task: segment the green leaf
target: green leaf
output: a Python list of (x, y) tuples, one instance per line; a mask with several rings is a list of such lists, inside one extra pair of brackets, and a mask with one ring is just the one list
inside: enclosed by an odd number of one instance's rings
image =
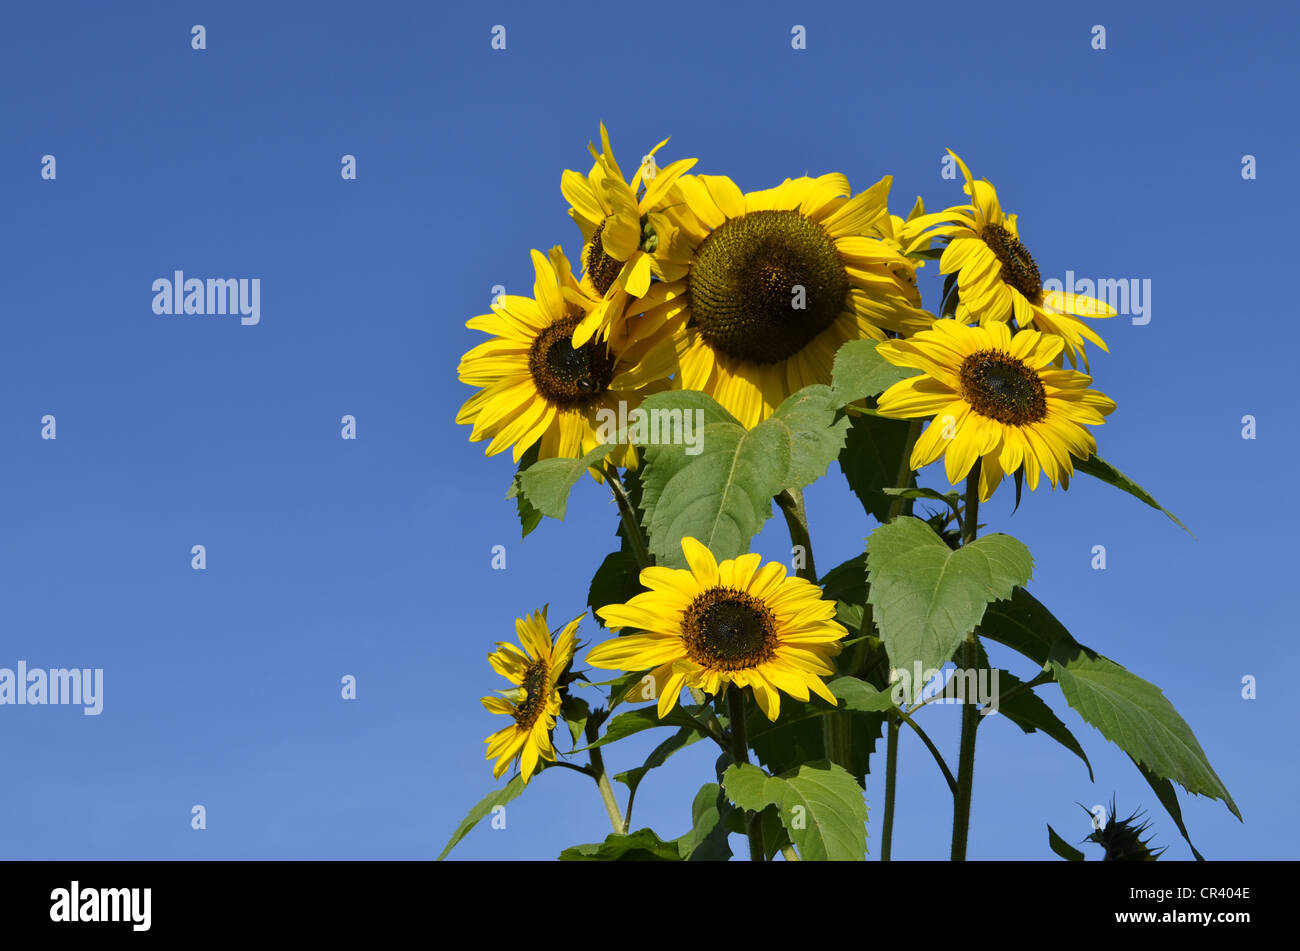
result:
[(564, 518), (569, 493), (580, 477), (592, 466), (597, 466), (616, 446), (612, 442), (599, 445), (580, 459), (568, 459), (554, 458), (540, 460), (517, 474), (515, 483), (518, 493), (526, 502), (543, 515), (560, 520)]
[(1191, 535), (1191, 531), (1178, 518), (1158, 503), (1150, 493), (1109, 463), (1096, 454), (1085, 460), (1074, 459), (1074, 469), (1122, 490), (1163, 513)]
[(486, 796), (474, 807), (460, 824), (438, 857), (439, 862), (445, 858), (450, 852), (472, 829), (476, 824), (497, 806), (502, 806), (516, 798), (523, 792), (526, 786), (521, 774), (517, 774), (502, 788), (494, 791)]
[[(1095, 781), (1089, 760), (1078, 741), (1042, 698), (1030, 688), (1019, 692), (1013, 697), (999, 703), (997, 712), (1005, 716), (1027, 734), (1038, 731), (1053, 739), (1082, 759), (1088, 769), (1090, 781)], [(1007, 670), (998, 670), (999, 685), (998, 694), (1004, 695), (1021, 685), (1021, 681)]]
[(680, 705), (676, 706), (662, 719), (658, 716), (656, 704), (618, 714), (609, 721), (604, 734), (597, 740), (577, 752), (605, 745), (646, 730), (658, 727), (685, 727), (698, 731), (701, 727), (691, 714)]
[(541, 522), (542, 514), (525, 498), (518, 492), (518, 475), (536, 462), (540, 449), (540, 440), (525, 452), (521, 458), (505, 499), (516, 498), (517, 513), (521, 523), (521, 538), (526, 538)]
[(650, 396), (643, 406), (703, 411), (705, 423), (696, 455), (688, 455), (685, 446), (647, 445), (642, 475), (642, 505), (650, 548), (658, 564), (680, 568), (686, 565), (680, 546), (683, 536), (693, 536), (709, 548), (720, 561), (748, 552), (749, 543), (771, 516), (771, 498), (786, 488), (801, 488), (821, 476), (838, 453), (849, 423), (839, 415), (827, 387), (815, 384), (788, 397), (766, 421), (748, 431), (706, 395), (687, 391)]
[(1137, 676), (1112, 661), (1076, 643), (1057, 642), (1048, 661), (1069, 705), (1106, 737), (1154, 775), (1177, 782), (1190, 793), (1223, 800), (1232, 813), (1241, 819), (1241, 814), (1191, 730), (1159, 688)]
[(561, 716), (567, 723), (575, 746), (582, 735), (590, 714), (589, 704), (584, 699), (574, 696), (568, 696), (563, 700), (561, 708)]
[(598, 624), (605, 626), (596, 610), (610, 605), (624, 603), (643, 590), (639, 580), (640, 570), (634, 556), (628, 550), (619, 550), (608, 555), (597, 570), (590, 585), (587, 602)]
[[(666, 485), (678, 471), (698, 456), (686, 454), (685, 444), (655, 443), (644, 446), (645, 465), (639, 470), (642, 488), (641, 503), (644, 524), (648, 524), (648, 515), (656, 507)], [(680, 410), (684, 413), (703, 412), (704, 427), (714, 424), (730, 424), (739, 428), (739, 422), (727, 411), (705, 394), (697, 391), (678, 390), (654, 394), (646, 398), (640, 406), (645, 410)]]
[(867, 810), (862, 789), (850, 773), (835, 764), (819, 761), (802, 765), (797, 770), (780, 777), (772, 777), (753, 764), (733, 764), (724, 773), (723, 786), (730, 801), (743, 810), (759, 812), (771, 804), (777, 807), (783, 826), (805, 860), (863, 860), (866, 852)]
[(681, 858), (692, 861), (726, 861), (732, 854), (728, 840), (729, 830), (726, 820), (730, 812), (734, 811), (718, 783), (706, 783), (697, 793), (692, 804), (692, 830), (676, 840)]
[[(694, 536), (721, 560), (734, 558), (748, 550), (749, 543), (771, 516), (771, 497), (786, 487), (786, 475), (790, 467), (790, 441), (781, 429), (763, 424), (750, 431), (734, 423), (715, 423), (706, 426), (702, 437), (702, 451), (671, 476), (654, 506), (647, 500), (647, 524), (651, 550), (658, 564), (679, 568), (687, 567), (680, 543), (683, 536)], [(655, 459), (647, 452), (646, 499), (650, 498), (651, 474), (655, 472)]]
[(840, 466), (850, 487), (868, 513), (882, 524), (888, 521), (893, 500), (883, 489), (895, 486), (906, 445), (910, 426), (908, 421), (874, 416), (853, 417), (846, 439), (845, 447), (840, 454)]
[(793, 394), (780, 404), (769, 419), (761, 426), (784, 429), (790, 448), (790, 467), (785, 476), (783, 488), (803, 488), (825, 475), (831, 463), (838, 457), (850, 424), (848, 417), (841, 413), (829, 387), (822, 385), (810, 385)]
[(832, 399), (838, 408), (864, 398), (877, 396), (893, 384), (917, 375), (919, 371), (913, 368), (899, 367), (886, 360), (876, 352), (878, 341), (863, 339), (850, 341), (842, 345), (836, 353), (832, 371), (833, 389)]
[(1053, 646), (1059, 642), (1074, 644), (1074, 638), (1046, 607), (1027, 591), (1017, 587), (1009, 599), (997, 601), (987, 607), (981, 626), (981, 634), (1016, 650), (1041, 666), (1045, 666)]
[(950, 659), (959, 644), (981, 621), (989, 602), (1010, 597), (1015, 586), (1024, 584), (1031, 576), (1033, 561), (1028, 549), (1020, 541), (1003, 534), (989, 534), (953, 552), (925, 522), (911, 517), (900, 517), (872, 532), (867, 550), (874, 619), (894, 667), (910, 668), (918, 660), (924, 669), (937, 669)]
[(1048, 823), (1049, 845), (1053, 852), (1065, 859), (1072, 861), (1085, 861), (1084, 853), (1074, 848), (1058, 835)]
[(1185, 826), (1176, 793), (1171, 782), (1167, 779), (1163, 779), (1157, 776), (1130, 755), (1130, 758), (1156, 794), (1175, 823), (1179, 831), (1189, 846), (1194, 856), (1197, 861), (1206, 861), (1192, 842)]
[(585, 844), (565, 849), (559, 856), (559, 861), (680, 861), (681, 857), (678, 845), (675, 841), (666, 842), (649, 828), (644, 828), (626, 835), (611, 834), (601, 843)]

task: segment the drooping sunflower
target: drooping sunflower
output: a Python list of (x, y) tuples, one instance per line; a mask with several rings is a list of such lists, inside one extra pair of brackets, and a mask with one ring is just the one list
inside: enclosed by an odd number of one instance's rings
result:
[(653, 163), (653, 155), (669, 141), (664, 139), (650, 151), (628, 184), (615, 158), (604, 123), (600, 123), (601, 151), (589, 146), (595, 162), (586, 177), (570, 169), (562, 172), (561, 191), (570, 205), (569, 214), (579, 226), (584, 240), (582, 259), (584, 278), (600, 300), (579, 325), (574, 335), (575, 347), (584, 344), (593, 336), (618, 339), (628, 297), (639, 298), (649, 289), (653, 270), (653, 255), (657, 242), (648, 217), (662, 203), (678, 178), (698, 161), (693, 158), (679, 160), (660, 170)]
[(708, 393), (748, 428), (766, 419), (786, 397), (807, 385), (830, 382), (834, 355), (844, 341), (866, 337), (883, 340), (889, 330), (907, 335), (928, 326), (934, 317), (922, 309), (914, 283), (915, 263), (879, 236), (888, 222), (889, 177), (853, 198), (844, 175), (832, 174), (787, 180), (776, 188), (745, 194), (725, 176), (682, 176), (661, 213), (650, 216), (657, 236), (656, 257), (665, 280), (652, 286), (641, 301), (648, 327), (671, 326), (675, 335), (680, 372), (675, 385)]
[(488, 656), (494, 670), (517, 686), (496, 696), (482, 697), (481, 702), (489, 712), (513, 717), (514, 723), (488, 736), (486, 758), (496, 760), (493, 771), (494, 778), (499, 778), (517, 758), (523, 780), (526, 784), (537, 769), (540, 760), (555, 761), (555, 751), (551, 736), (561, 709), (560, 682), (572, 662), (581, 616), (568, 623), (553, 642), (544, 609), (516, 621), (517, 636), (522, 649), (509, 642), (497, 642), (498, 649)]
[[(462, 382), (483, 388), (465, 402), (457, 416), (457, 423), (472, 424), (471, 442), (491, 438), (485, 454), (494, 455), (512, 446), (515, 463), (535, 444), (539, 444), (539, 458), (579, 458), (602, 442), (600, 432), (605, 419), (618, 418), (618, 401), (626, 401), (628, 410), (636, 407), (643, 396), (663, 387), (674, 366), (673, 344), (669, 337), (639, 334), (613, 349), (593, 340), (579, 347), (572, 344), (574, 330), (598, 300), (585, 294), (558, 246), (548, 256), (532, 251), (536, 279), (533, 297), (505, 295), (492, 313), (473, 317), (466, 326), (494, 335), (465, 354), (457, 371)], [(617, 448), (609, 459), (619, 465), (636, 466), (636, 453), (630, 445)]]
[(972, 198), (969, 205), (953, 207), (918, 220), (928, 236), (950, 238), (940, 260), (940, 274), (957, 274), (959, 297), (956, 319), (966, 322), (1005, 322), (1012, 318), (1021, 329), (1030, 327), (1062, 337), (1072, 366), (1081, 357), (1086, 365), (1085, 340), (1107, 349), (1105, 342), (1080, 317), (1111, 317), (1117, 313), (1105, 303), (1090, 297), (1044, 289), (1037, 262), (1020, 239), (1016, 215), (1004, 215), (995, 188), (986, 180), (975, 181), (965, 163), (949, 149), (965, 176), (964, 191)]
[(840, 653), (846, 630), (835, 620), (836, 602), (822, 599), (822, 589), (804, 579), (787, 576), (785, 565), (774, 561), (760, 567), (762, 556), (752, 553), (718, 563), (707, 547), (688, 535), (681, 543), (690, 570), (652, 567), (641, 570), (640, 583), (649, 590), (624, 603), (602, 607), (596, 612), (613, 629), (632, 627), (643, 631), (603, 642), (590, 652), (586, 661), (593, 667), (631, 671), (648, 670), (654, 680), (660, 718), (676, 705), (681, 689), (691, 686), (712, 694), (724, 692), (728, 685), (751, 688), (760, 707), (771, 721), (779, 715), (780, 691), (806, 702), (810, 691), (832, 703), (838, 702), (821, 678), (835, 672), (829, 660)]
[(1096, 441), (1085, 425), (1100, 425), (1117, 404), (1091, 386), (1092, 378), (1082, 373), (1052, 366), (1065, 343), (1059, 336), (1024, 329), (1013, 334), (1004, 322), (974, 327), (946, 318), (908, 340), (891, 340), (878, 346), (877, 353), (896, 365), (918, 369), (923, 373), (890, 386), (878, 399), (878, 413), (895, 418), (935, 417), (915, 445), (909, 465), (917, 470), (943, 455), (948, 482), (956, 485), (980, 459), (980, 501), (987, 501), (1003, 477), (1023, 467), (1025, 480), (1031, 490), (1037, 489), (1040, 468), (1055, 488), (1058, 482), (1067, 487), (1073, 471), (1072, 457), (1085, 460), (1096, 452)]

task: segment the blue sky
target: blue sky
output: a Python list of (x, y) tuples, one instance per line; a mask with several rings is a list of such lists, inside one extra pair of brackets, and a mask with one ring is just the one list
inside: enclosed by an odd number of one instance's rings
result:
[[(561, 169), (589, 167), (586, 146), (604, 119), (626, 167), (668, 134), (663, 160), (698, 155), (698, 169), (762, 189), (793, 175), (843, 170), (857, 188), (893, 173), (896, 210), (959, 203), (961, 188), (938, 173), (948, 146), (999, 188), (1045, 275), (1151, 279), (1151, 323), (1109, 320), (1093, 375), (1120, 407), (1098, 434), (1101, 453), (1147, 486), (1197, 533), (1195, 539), (1137, 501), (1090, 480), (1028, 497), (1013, 517), (1009, 491), (980, 510), (990, 527), (1026, 541), (1037, 560), (1031, 588), (1082, 641), (1160, 685), (1191, 725), (1246, 817), (1242, 825), (1218, 802), (1185, 798), (1184, 813), (1199, 849), (1210, 858), (1295, 858), (1296, 708), (1286, 699), (1299, 657), (1287, 473), (1297, 464), (1291, 378), (1288, 252), (1300, 140), (1273, 105), (1295, 98), (1291, 8), (1182, 4), (1177, 15), (1131, 3), (885, 6), (754, 2), (743, 8), (417, 4), (47, 4), (7, 9), (0, 49), (0, 200), (6, 306), (0, 332), (0, 665), (104, 667), (104, 713), (92, 718), (71, 707), (0, 707), (0, 858), (418, 858), (435, 856), (464, 812), (494, 785), (481, 740), (498, 725), (477, 700), (501, 684), (485, 663), (492, 641), (513, 635), (513, 619), (548, 602), (557, 621), (583, 610), (589, 576), (613, 545), (615, 509), (593, 482), (576, 489), (565, 524), (547, 523), (521, 544), (505, 457), (487, 458), (452, 419), (470, 390), (454, 378), (459, 355), (480, 339), (463, 322), (487, 309), (493, 285), (530, 287), (529, 248), (580, 247), (558, 187)], [(1045, 822), (1076, 842), (1091, 830), (1075, 802), (1147, 807), (1171, 858), (1190, 854), (1132, 765), (1047, 688), (1045, 694), (1090, 753), (1097, 784), (1070, 753), (1004, 722), (981, 731), (969, 854), (979, 858), (1048, 858)], [(476, 829), (454, 854), (463, 858), (548, 858), (609, 831), (594, 785), (554, 769), (510, 807), (506, 830)], [(924, 749), (904, 736), (894, 856), (946, 858), (951, 801)], [(261, 279), (261, 322), (153, 314), (151, 282), (179, 268), (189, 276)], [(670, 837), (686, 831), (692, 793), (712, 776), (713, 753), (700, 743), (645, 781), (633, 822)], [(870, 526), (835, 469), (807, 494), (817, 560), (823, 570), (859, 552)], [(924, 723), (956, 763), (957, 707), (936, 707)], [(642, 736), (608, 753), (613, 772), (636, 765), (659, 737)], [(755, 544), (768, 557), (789, 555), (782, 525), (773, 520)], [(883, 796), (871, 778), (871, 855), (877, 854)], [(939, 303), (933, 264), (922, 281), (928, 307)], [(356, 155), (358, 180), (340, 179), (341, 155)], [(206, 26), (207, 50), (190, 49), (191, 25)], [(356, 677), (358, 700), (340, 699), (341, 676)], [(1107, 570), (1090, 569), (1093, 545), (1107, 546)], [(357, 440), (340, 439), (342, 415), (356, 416)], [(493, 25), (507, 27), (507, 50), (489, 48)], [(1094, 24), (1107, 27), (1107, 50), (1089, 47)], [(1257, 156), (1258, 180), (1242, 180), (1244, 154)], [(791, 50), (792, 25), (806, 27), (807, 50)], [(1240, 438), (1244, 414), (1257, 417), (1258, 439)], [(1240, 698), (1244, 675), (1258, 678), (1258, 699)], [(507, 546), (507, 570), (490, 569), (496, 544)], [(207, 829), (191, 830), (193, 805), (207, 808)], [(207, 570), (189, 567), (196, 544), (207, 547)], [(56, 416), (57, 440), (40, 438), (44, 415)], [(40, 178), (45, 154), (56, 156), (57, 179)]]

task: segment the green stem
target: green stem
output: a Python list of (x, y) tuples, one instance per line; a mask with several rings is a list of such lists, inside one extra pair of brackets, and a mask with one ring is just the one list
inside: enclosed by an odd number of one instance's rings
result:
[[(590, 771), (595, 780), (615, 834), (627, 834), (630, 811), (626, 819), (622, 815), (604, 765), (602, 752), (600, 747), (588, 749), (590, 761)], [(598, 738), (598, 725), (593, 724), (593, 720), (589, 719), (585, 730), (588, 743), (594, 743)]]
[(903, 722), (909, 725), (917, 734), (929, 751), (940, 769), (949, 788), (951, 794), (955, 796), (957, 788), (957, 783), (937, 747), (928, 735), (912, 717), (910, 712), (899, 711), (897, 711)]
[(785, 516), (791, 540), (793, 546), (802, 548), (805, 557), (803, 566), (794, 570), (797, 576), (816, 584), (818, 579), (814, 561), (802, 492), (797, 489), (786, 489), (776, 496), (775, 500)]
[[(954, 797), (954, 817), (951, 854), (952, 861), (965, 861), (967, 849), (973, 781), (976, 733), (979, 717), (978, 705), (965, 701), (962, 705), (960, 750), (956, 793)], [(980, 463), (977, 459), (967, 478), (965, 511), (962, 524), (962, 545), (970, 544), (975, 538), (978, 520)], [(972, 631), (967, 635), (962, 648), (962, 670), (972, 670), (977, 663), (978, 651), (977, 631)]]
[(653, 561), (633, 507), (618, 473), (617, 467), (606, 464), (605, 469), (606, 477), (620, 512), (626, 538), (639, 568), (643, 569), (652, 565)]
[(881, 851), (881, 861), (890, 861), (892, 848), (892, 836), (895, 808), (899, 731), (899, 719), (891, 714), (888, 719), (886, 775), (885, 780), (885, 799)]
[[(749, 763), (745, 721), (745, 700), (742, 689), (732, 684), (727, 691), (729, 717), (731, 722), (732, 754), (733, 763), (741, 764)], [(749, 843), (751, 860), (761, 862), (766, 860), (761, 821), (757, 813), (747, 812), (745, 818), (746, 831)]]
[(786, 845), (781, 850), (783, 855), (787, 861), (801, 861), (801, 858), (793, 845)]
[[(905, 441), (895, 482), (895, 487), (900, 489), (911, 488), (913, 481), (913, 471), (911, 467), (911, 456), (916, 442), (920, 435), (922, 420), (918, 418), (911, 421)], [(913, 500), (898, 496), (892, 501), (889, 517), (891, 521), (900, 514), (911, 515), (913, 510)]]
[[(802, 492), (796, 489), (787, 489), (774, 497), (786, 520), (792, 545), (803, 549), (803, 565), (795, 571), (797, 576), (816, 584), (818, 580)], [(852, 722), (848, 713), (840, 711), (827, 713), (821, 717), (824, 751), (828, 760), (852, 772)]]

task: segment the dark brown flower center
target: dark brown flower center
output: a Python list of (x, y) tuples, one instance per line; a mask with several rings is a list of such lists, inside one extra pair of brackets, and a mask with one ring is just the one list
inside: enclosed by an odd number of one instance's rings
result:
[(694, 325), (714, 349), (734, 358), (761, 364), (777, 363), (796, 354), (836, 320), (845, 307), (850, 286), (845, 268), (831, 238), (820, 225), (793, 211), (764, 210), (727, 220), (707, 236), (697, 250), (688, 278), (690, 308)]
[(713, 587), (697, 596), (683, 614), (681, 627), (688, 657), (695, 662), (712, 669), (735, 670), (755, 667), (773, 657), (778, 643), (775, 616), (763, 601), (747, 593), (724, 587)]
[(1001, 263), (1001, 278), (1003, 282), (1020, 291), (1030, 302), (1041, 303), (1042, 287), (1040, 273), (1034, 259), (1022, 243), (1004, 227), (990, 224), (984, 227), (982, 238)]
[(543, 659), (532, 663), (525, 672), (521, 688), (525, 693), (524, 697), (517, 705), (513, 716), (519, 728), (526, 729), (532, 726), (545, 708), (547, 699), (547, 687), (549, 672), (548, 664)]
[(588, 277), (600, 295), (604, 295), (613, 284), (625, 263), (617, 260), (609, 255), (603, 247), (601, 238), (606, 222), (602, 222), (597, 228), (584, 251), (583, 262)]
[(960, 369), (960, 379), (963, 397), (978, 414), (1008, 425), (1021, 426), (1040, 421), (1047, 415), (1047, 404), (1044, 386), (1038, 374), (1018, 359), (1002, 351), (989, 349), (965, 357)]
[(585, 405), (601, 395), (612, 380), (615, 361), (603, 343), (594, 338), (579, 348), (572, 347), (572, 334), (581, 319), (580, 315), (573, 315), (555, 322), (534, 340), (529, 357), (529, 368), (539, 394), (557, 407), (566, 408)]

